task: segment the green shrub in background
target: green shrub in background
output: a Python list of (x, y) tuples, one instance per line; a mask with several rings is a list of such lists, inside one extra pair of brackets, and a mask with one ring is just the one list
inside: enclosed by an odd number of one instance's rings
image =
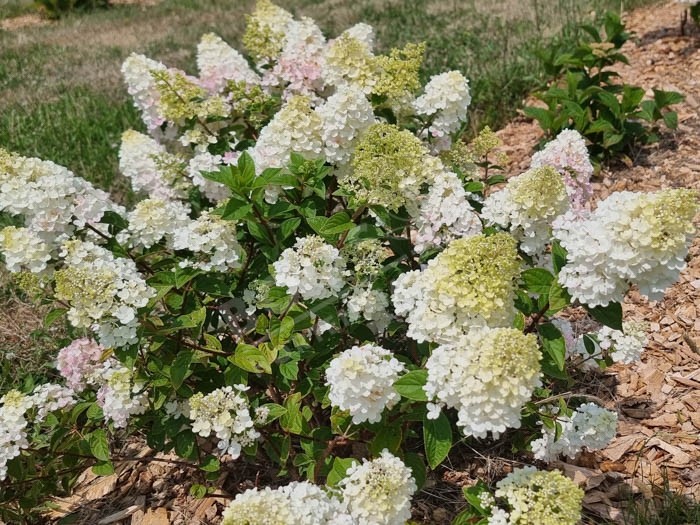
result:
[(105, 8), (109, 6), (110, 0), (36, 0), (36, 7), (49, 18), (56, 19), (69, 12), (77, 10), (86, 10), (100, 8)]
[(659, 125), (661, 120), (670, 129), (677, 128), (677, 114), (668, 107), (683, 100), (681, 93), (653, 89), (653, 99), (644, 100), (645, 90), (640, 87), (625, 84), (619, 81), (620, 75), (613, 69), (620, 64), (628, 64), (627, 58), (621, 51), (621, 47), (630, 37), (619, 17), (612, 13), (607, 13), (604, 22), (604, 33), (589, 25), (583, 25), (582, 29), (591, 37), (590, 41), (580, 42), (572, 49), (568, 50), (561, 47), (552, 47), (539, 54), (547, 74), (561, 79), (535, 95), (548, 107), (525, 107), (525, 113), (537, 120), (548, 137), (555, 137), (562, 129), (573, 128), (580, 132), (589, 142), (589, 150), (594, 160), (598, 162), (633, 154), (639, 147), (659, 140)]

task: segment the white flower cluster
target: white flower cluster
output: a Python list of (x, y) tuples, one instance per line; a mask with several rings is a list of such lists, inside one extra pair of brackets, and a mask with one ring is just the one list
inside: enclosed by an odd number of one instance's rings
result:
[(304, 300), (315, 300), (330, 297), (339, 292), (344, 286), (345, 262), (337, 248), (324, 242), (321, 237), (313, 235), (297, 239), (294, 247), (285, 249), (273, 265), (275, 273), (275, 282), (277, 286), (286, 287), (291, 295), (299, 294)]
[(554, 220), (568, 210), (569, 202), (561, 175), (550, 166), (535, 168), (510, 179), (506, 187), (490, 195), (486, 199), (481, 213), (483, 219), (509, 229), (519, 242), (521, 250), (530, 255), (541, 255), (551, 239), (551, 227)]
[(200, 73), (200, 83), (214, 93), (220, 92), (229, 81), (242, 82), (253, 85), (260, 84), (260, 78), (249, 66), (246, 59), (237, 51), (224, 42), (219, 36), (211, 33), (203, 35), (197, 48), (197, 66)]
[(452, 241), (444, 251), (429, 261), (425, 270), (404, 273), (395, 280), (392, 300), (396, 314), (405, 316), (408, 323), (408, 336), (420, 342), (426, 341), (450, 343), (458, 340), (473, 327), (484, 326), (509, 326), (514, 316), (515, 280), (520, 273), (520, 260), (517, 253), (515, 240), (508, 234), (500, 233), (491, 236), (477, 235)]
[(21, 450), (29, 446), (27, 439), (27, 430), (28, 422), (24, 415), (33, 405), (32, 398), (16, 390), (11, 390), (0, 398), (0, 481), (3, 481), (7, 475), (7, 462), (18, 456)]
[(188, 260), (180, 262), (181, 266), (186, 266), (206, 271), (213, 271), (224, 272), (241, 267), (242, 263), (241, 259), (243, 251), (237, 240), (234, 221), (226, 221), (206, 211), (195, 220), (190, 222), (185, 226), (175, 231), (173, 238), (173, 247), (177, 250), (188, 250), (197, 255), (196, 260)]
[(625, 321), (623, 324), (623, 330), (621, 331), (605, 326), (600, 329), (597, 334), (597, 338), (601, 349), (609, 353), (614, 362), (620, 362), (626, 364), (630, 364), (639, 361), (642, 353), (648, 342), (647, 334), (648, 326), (645, 322)]
[(339, 166), (346, 165), (351, 157), (358, 138), (376, 120), (372, 106), (363, 92), (355, 86), (349, 85), (339, 87), (334, 94), (330, 96), (324, 104), (319, 106), (315, 110), (321, 120), (321, 137), (323, 141), (324, 153), (326, 160)]
[(283, 94), (286, 98), (295, 94), (305, 95), (315, 99), (315, 93), (323, 91), (324, 85), (322, 73), (326, 40), (320, 29), (313, 20), (307, 17), (303, 17), (298, 21), (292, 21), (288, 24), (285, 33), (282, 50), (274, 66), (264, 77), (263, 84), (270, 86), (278, 86), (284, 88)]
[(40, 273), (47, 269), (47, 263), (52, 259), (51, 249), (49, 245), (43, 241), (41, 237), (35, 232), (28, 228), (18, 228), (11, 225), (0, 230), (0, 249), (4, 257), (6, 267), (10, 272), (15, 273), (27, 270), (32, 273)]
[(177, 156), (167, 152), (164, 146), (148, 136), (133, 130), (128, 130), (123, 133), (119, 153), (119, 166), (121, 173), (129, 179), (134, 190), (145, 193), (152, 198), (167, 200), (185, 198), (191, 185), (184, 175), (184, 160)]
[[(35, 422), (41, 422), (48, 413), (71, 406), (75, 403), (73, 391), (57, 384), (44, 384), (36, 387), (32, 394), (27, 395), (17, 390), (10, 390), (0, 398), (0, 482), (7, 478), (7, 462), (20, 455), (20, 451), (29, 447), (27, 432), (31, 418)], [(33, 418), (27, 413), (35, 408)]]
[[(133, 326), (138, 308), (144, 307), (155, 294), (155, 290), (148, 286), (131, 259), (115, 258), (111, 252), (88, 241), (73, 240), (63, 243), (61, 255), (64, 259), (64, 266), (55, 273), (55, 292), (57, 298), (70, 304), (68, 318), (75, 328), (90, 327), (97, 323), (120, 324), (124, 326)], [(136, 336), (134, 328), (132, 336)]]
[(641, 293), (653, 300), (660, 299), (666, 289), (677, 280), (680, 272), (685, 266), (685, 258), (694, 228), (692, 220), (698, 209), (697, 192), (685, 189), (674, 189), (645, 194), (629, 192), (616, 192), (600, 203), (597, 209), (580, 217), (572, 213), (560, 217), (554, 224), (554, 235), (568, 252), (566, 265), (559, 274), (559, 281), (575, 299), (589, 306), (607, 305), (612, 301), (620, 302), (632, 284), (637, 285)]
[(486, 437), (490, 431), (496, 438), (508, 428), (519, 428), (522, 405), (530, 399), (535, 388), (541, 386), (538, 343), (536, 337), (511, 328), (484, 329), (474, 329), (458, 343), (438, 346), (432, 353), (426, 364), (428, 378), (424, 389), (428, 398), (436, 403), (429, 403), (428, 418), (437, 418), (442, 406), (458, 409), (458, 423), (466, 436)]
[[(590, 451), (599, 450), (608, 445), (616, 435), (618, 417), (616, 413), (601, 407), (594, 403), (587, 403), (578, 407), (571, 416), (557, 416), (556, 420), (562, 429), (557, 439), (555, 428), (543, 428), (542, 437), (535, 440), (530, 444), (535, 458), (543, 461), (550, 462), (556, 460), (561, 454), (573, 459), (584, 447)], [(549, 412), (554, 414), (557, 407), (548, 407)]]
[(414, 248), (418, 254), (429, 248), (443, 246), (455, 239), (479, 234), (482, 230), (482, 225), (477, 214), (468, 201), (468, 195), (459, 179), (454, 173), (448, 172), (437, 173), (428, 193), (421, 202), (419, 214), (415, 222), (417, 230)]
[(158, 109), (159, 95), (154, 78), (150, 72), (155, 71), (163, 71), (167, 69), (163, 64), (140, 54), (132, 53), (123, 63), (121, 70), (127, 85), (127, 91), (132, 98), (135, 106), (142, 113), (142, 118), (149, 132), (154, 133), (161, 125), (165, 123), (165, 119)]
[(337, 38), (329, 42), (325, 51), (324, 66), (322, 74), (325, 81), (328, 85), (339, 87), (353, 84), (367, 95), (371, 94), (377, 81), (374, 68), (374, 61), (375, 57), (372, 52), (373, 42), (373, 30), (365, 24), (359, 24), (346, 30)]
[(268, 168), (286, 166), (292, 152), (299, 154), (309, 159), (321, 158), (323, 151), (323, 142), (321, 136), (322, 123), (321, 118), (311, 107), (310, 100), (306, 97), (298, 95), (290, 98), (275, 115), (271, 121), (262, 129), (255, 145), (249, 151), (254, 161), (256, 170), (259, 173)]
[(363, 422), (376, 423), (381, 421), (384, 409), (390, 409), (400, 400), (400, 396), (396, 391), (393, 385), (405, 368), (393, 355), (391, 351), (372, 344), (367, 344), (360, 346), (354, 346), (332, 359), (326, 371), (327, 384), (330, 388), (328, 395), (331, 405), (349, 412), (355, 425)]
[(417, 488), (411, 470), (398, 458), (384, 449), (379, 457), (371, 461), (365, 461), (361, 464), (355, 464), (347, 470), (346, 476), (340, 483), (344, 502), (350, 514), (356, 521), (357, 525), (404, 525), (411, 516), (411, 499)]
[(382, 333), (388, 326), (392, 318), (391, 314), (388, 312), (389, 302), (389, 298), (387, 294), (380, 290), (375, 290), (368, 286), (356, 286), (347, 300), (347, 308), (348, 318), (352, 324), (363, 318), (367, 322), (367, 326), (376, 333)]
[[(106, 193), (97, 189), (65, 168), (48, 161), (11, 154), (0, 148), (0, 211), (23, 217), (25, 226), (52, 249), (56, 248), (78, 228), (82, 228), (87, 224), (96, 229), (106, 231), (106, 226), (98, 223), (106, 211), (112, 211), (124, 215), (124, 209), (111, 201)], [(34, 254), (34, 259), (30, 256), (25, 260), (36, 269), (43, 268), (36, 258), (43, 258), (44, 254)], [(42, 252), (46, 250), (33, 242), (25, 241), (36, 251)], [(9, 242), (11, 251), (13, 242)], [(90, 232), (94, 236), (98, 235)]]
[(585, 140), (577, 130), (563, 130), (554, 140), (547, 143), (543, 149), (533, 155), (531, 162), (531, 168), (549, 166), (554, 167), (563, 176), (571, 206), (575, 210), (581, 210), (586, 207), (592, 194), (592, 189), (590, 180), (594, 172), (589, 156)]
[(165, 238), (171, 245), (174, 233), (186, 228), (190, 222), (188, 215), (190, 210), (179, 201), (171, 201), (152, 198), (138, 202), (133, 210), (129, 212), (127, 217), (129, 224), (128, 228), (118, 236), (119, 242), (133, 247), (139, 247), (150, 248)]
[(414, 101), (413, 106), (419, 115), (430, 117), (428, 132), (435, 137), (442, 137), (458, 130), (460, 126), (467, 118), (467, 109), (471, 102), (471, 97), (468, 80), (458, 71), (449, 71), (432, 77), (424, 89), (424, 93)]
[(505, 499), (509, 511), (493, 506), (487, 525), (576, 525), (581, 518), (582, 502), (584, 492), (575, 483), (556, 471), (540, 471), (533, 467), (518, 468), (497, 483), (495, 497)]
[(97, 395), (97, 401), (103, 412), (106, 423), (112, 421), (115, 428), (125, 428), (131, 416), (142, 414), (148, 409), (148, 397), (143, 383), (134, 380), (132, 371), (113, 358), (109, 358), (103, 363), (101, 368), (97, 369), (92, 378), (92, 383), (100, 385)]
[(192, 428), (193, 432), (205, 438), (214, 434), (218, 440), (217, 446), (221, 454), (229, 454), (235, 459), (240, 456), (242, 448), (255, 442), (259, 435), (254, 426), (255, 422), (251, 416), (248, 400), (243, 393), (249, 388), (244, 385), (235, 385), (217, 389), (206, 395), (199, 392), (190, 397), (187, 404), (186, 415), (193, 421)]

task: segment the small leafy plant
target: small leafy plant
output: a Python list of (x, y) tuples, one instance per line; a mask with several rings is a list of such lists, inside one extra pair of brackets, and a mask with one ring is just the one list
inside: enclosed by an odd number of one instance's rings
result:
[(670, 106), (683, 100), (683, 96), (676, 92), (653, 89), (653, 99), (644, 100), (645, 90), (640, 87), (619, 83), (620, 75), (614, 69), (617, 64), (628, 64), (628, 59), (621, 51), (621, 47), (630, 37), (619, 17), (612, 13), (606, 13), (603, 32), (590, 25), (580, 26), (591, 37), (590, 41), (579, 43), (572, 51), (554, 47), (540, 54), (547, 73), (560, 79), (536, 96), (546, 104), (546, 108), (529, 106), (524, 109), (525, 114), (537, 120), (549, 138), (568, 128), (575, 129), (587, 139), (592, 157), (598, 162), (631, 155), (640, 147), (659, 140), (659, 124), (661, 120), (669, 129), (676, 129), (678, 122), (676, 112), (669, 110)]

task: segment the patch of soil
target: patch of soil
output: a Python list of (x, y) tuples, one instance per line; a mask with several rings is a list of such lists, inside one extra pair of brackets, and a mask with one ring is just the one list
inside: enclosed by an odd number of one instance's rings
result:
[(28, 27), (37, 26), (41, 26), (49, 24), (49, 20), (39, 15), (38, 14), (33, 13), (0, 20), (0, 30), (12, 31)]

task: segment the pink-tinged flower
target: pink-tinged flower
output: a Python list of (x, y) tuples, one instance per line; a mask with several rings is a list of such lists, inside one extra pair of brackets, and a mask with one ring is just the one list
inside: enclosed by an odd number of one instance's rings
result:
[(82, 338), (73, 341), (71, 344), (61, 349), (58, 354), (56, 365), (62, 377), (64, 377), (68, 386), (76, 392), (81, 392), (85, 387), (89, 377), (94, 373), (105, 349), (99, 344), (88, 338)]

